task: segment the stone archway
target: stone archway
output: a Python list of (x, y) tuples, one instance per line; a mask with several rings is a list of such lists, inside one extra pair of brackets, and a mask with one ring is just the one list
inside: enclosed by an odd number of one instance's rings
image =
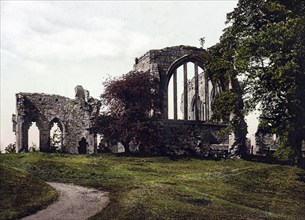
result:
[[(16, 152), (28, 152), (29, 150), (29, 130), (33, 123), (35, 122), (39, 132), (39, 136), (41, 136), (42, 124), (40, 121), (34, 118), (33, 118), (30, 117), (25, 120), (21, 120), (18, 124), (15, 129), (16, 131), (16, 144), (18, 147), (17, 149), (16, 147)], [(40, 137), (39, 139), (38, 148), (41, 149), (41, 145), (42, 145)]]
[(84, 137), (83, 136), (79, 142), (78, 151), (79, 154), (86, 154), (87, 152), (87, 147), (88, 143)]
[[(58, 151), (62, 151), (62, 150), (64, 147), (65, 135), (64, 137), (65, 131), (65, 127), (64, 125), (58, 117), (54, 117), (50, 122), (48, 128), (50, 134), (49, 137), (49, 148)], [(55, 130), (52, 128), (57, 127), (60, 131)]]
[(33, 152), (41, 150), (39, 149), (40, 145), (39, 134), (40, 132), (36, 122), (32, 122), (31, 125), (28, 130), (28, 148), (29, 152)]
[[(205, 66), (205, 57), (207, 57), (207, 51), (201, 48), (196, 48), (196, 47), (180, 45), (180, 46), (169, 47), (158, 50), (151, 50), (138, 59), (136, 64), (134, 66), (134, 71), (148, 71), (153, 75), (159, 78), (160, 109), (156, 111), (160, 119), (169, 119), (169, 99), (168, 95), (169, 91), (169, 84), (172, 79), (173, 85), (173, 119), (178, 119), (178, 98), (176, 82), (177, 78), (177, 69), (183, 69), (182, 73), (179, 76), (183, 75), (183, 89), (182, 89), (184, 96), (181, 101), (184, 104), (181, 107), (183, 113), (183, 117), (179, 117), (184, 120), (188, 120), (189, 116), (191, 113), (191, 100), (193, 96), (195, 94), (199, 96), (203, 104), (204, 114), (204, 118), (197, 114), (197, 121), (204, 119), (206, 122), (210, 121), (212, 115), (210, 94), (214, 86), (207, 76), (204, 72)], [(189, 88), (188, 81), (188, 70), (187, 66), (188, 62), (194, 64), (193, 93), (193, 94), (188, 93)], [(199, 73), (199, 68), (202, 69), (202, 73)]]
[[(183, 106), (181, 106), (183, 113), (183, 120), (188, 120), (189, 119), (190, 101), (188, 97), (189, 85), (187, 63), (194, 63), (194, 85), (195, 97), (199, 96), (199, 76), (198, 78), (199, 70), (199, 66), (204, 71), (204, 65), (202, 59), (195, 55), (191, 54), (192, 55), (186, 55), (176, 60), (172, 63), (167, 71), (166, 76), (166, 85), (164, 94), (163, 94), (166, 105), (165, 109), (167, 116), (166, 118), (169, 118), (168, 108), (168, 99), (169, 99), (168, 95), (169, 81), (173, 80), (173, 97), (174, 102), (173, 103), (174, 119), (178, 119), (177, 114), (178, 109), (177, 78), (177, 69), (183, 65), (183, 101), (182, 99)], [(196, 116), (193, 120), (199, 120), (199, 112), (196, 106), (195, 113), (196, 111)]]
[[(180, 108), (183, 113), (183, 120), (210, 121), (213, 113), (212, 111), (211, 104), (215, 96), (219, 91), (219, 87), (212, 82), (204, 72), (204, 61), (198, 56), (191, 54), (190, 55), (186, 55), (174, 61), (170, 66), (166, 74), (166, 82), (163, 97), (167, 102), (165, 107), (165, 111), (167, 115), (166, 119), (169, 119), (169, 100), (171, 101), (169, 95), (169, 89), (171, 89), (168, 83), (173, 81), (173, 106), (174, 115), (173, 119), (178, 119), (177, 114), (178, 105), (177, 82), (177, 69), (183, 67), (183, 92), (181, 97)], [(192, 63), (194, 64), (194, 76), (190, 79), (188, 79), (188, 74), (189, 76), (187, 64)], [(194, 101), (196, 100), (196, 105), (193, 105)], [(201, 72), (198, 72), (200, 68)], [(196, 99), (194, 100), (194, 96)]]

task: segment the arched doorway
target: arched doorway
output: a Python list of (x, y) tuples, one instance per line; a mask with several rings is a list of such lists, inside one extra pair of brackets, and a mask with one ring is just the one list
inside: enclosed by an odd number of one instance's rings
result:
[(28, 119), (30, 120), (26, 120), (21, 123), (20, 122), (19, 128), (21, 132), (18, 134), (17, 143), (19, 140), (16, 151), (19, 152), (26, 152), (33, 151), (41, 149), (41, 139), (39, 138), (41, 135), (41, 128), (39, 123), (36, 123), (36, 120), (32, 119)]
[(79, 154), (86, 154), (87, 152), (87, 146), (88, 144), (85, 138), (83, 136), (79, 142), (78, 150)]
[(37, 127), (36, 122), (32, 122), (28, 130), (28, 151), (32, 152), (37, 151), (39, 151), (40, 147), (40, 140), (39, 138), (40, 134), (38, 126)]

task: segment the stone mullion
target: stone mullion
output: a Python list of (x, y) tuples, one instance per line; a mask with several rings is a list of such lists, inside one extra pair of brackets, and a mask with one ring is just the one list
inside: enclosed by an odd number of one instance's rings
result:
[(184, 76), (184, 94), (183, 92), (184, 96), (184, 120), (188, 120), (188, 87), (187, 72), (187, 65), (186, 62), (183, 66)]
[(16, 152), (27, 152), (28, 150), (28, 131), (30, 126), (23, 118), (23, 117), (18, 116), (19, 118), (17, 123), (16, 138)]
[(208, 121), (209, 121), (209, 113), (210, 109), (209, 100), (209, 86), (208, 79), (209, 78), (205, 77), (205, 120)]
[(22, 151), (27, 152), (28, 152), (29, 149), (27, 148), (29, 147), (28, 144), (28, 133), (30, 125), (26, 124), (28, 123), (23, 123), (22, 128), (22, 142), (21, 140), (22, 147)]
[(174, 106), (174, 119), (176, 120), (178, 118), (177, 115), (177, 68), (174, 72), (173, 77), (173, 96), (174, 96), (173, 101), (174, 103), (173, 102)]
[(49, 129), (46, 127), (42, 129), (39, 129), (40, 143), (40, 151), (47, 152), (49, 150), (50, 144), (50, 129)]
[(195, 120), (199, 120), (198, 102), (199, 94), (199, 89), (198, 74), (198, 66), (196, 62), (194, 66), (195, 78), (195, 103), (196, 101), (195, 108)]

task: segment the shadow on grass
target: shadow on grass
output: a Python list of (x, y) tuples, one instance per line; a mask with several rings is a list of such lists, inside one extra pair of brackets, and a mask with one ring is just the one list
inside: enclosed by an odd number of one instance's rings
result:
[[(158, 155), (146, 153), (127, 153), (124, 152), (115, 154), (118, 157), (138, 157), (143, 158), (156, 157), (156, 156), (160, 157), (164, 157), (168, 158), (173, 161), (186, 160), (196, 159), (203, 160), (216, 161), (220, 161), (226, 159), (228, 159), (228, 157), (224, 157), (206, 156), (201, 156), (189, 154), (181, 155), (166, 155), (158, 154)], [(281, 160), (276, 158), (272, 156), (249, 155), (248, 155), (244, 156), (242, 159), (253, 162), (258, 162), (268, 164), (274, 164), (283, 165), (296, 166), (297, 164), (290, 160)], [(304, 157), (302, 163), (297, 167), (304, 169), (305, 171), (305, 159)]]
[(281, 165), (298, 166), (300, 168), (305, 170), (305, 158), (302, 158), (302, 161), (298, 164), (291, 160), (284, 160), (278, 159), (274, 157), (270, 156), (266, 156), (252, 155), (247, 155), (242, 159), (248, 160), (246, 161), (256, 162), (260, 162), (268, 164), (277, 164)]
[(299, 173), (297, 174), (299, 177), (297, 180), (305, 183), (305, 173)]
[[(158, 154), (140, 153), (134, 152), (136, 153), (127, 153), (123, 152), (121, 153), (114, 153), (113, 155), (117, 156), (115, 157), (132, 158), (148, 158), (161, 157), (168, 158), (168, 159), (173, 161), (186, 160), (190, 160), (195, 159), (202, 160), (219, 161), (225, 159), (225, 157), (221, 157), (205, 156), (192, 155), (188, 154), (180, 155), (170, 155)], [(111, 154), (110, 152), (109, 154)]]
[(255, 162), (259, 162), (268, 164), (272, 164), (287, 165), (296, 165), (290, 160), (281, 160), (271, 156), (267, 156), (253, 155), (247, 155), (242, 159), (244, 159), (248, 161)]

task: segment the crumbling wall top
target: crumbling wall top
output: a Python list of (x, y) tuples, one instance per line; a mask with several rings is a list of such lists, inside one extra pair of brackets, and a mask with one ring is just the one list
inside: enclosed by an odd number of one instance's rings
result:
[(167, 47), (162, 49), (156, 49), (150, 50), (138, 59), (134, 66), (134, 70), (141, 71), (145, 71), (150, 70), (152, 64), (156, 64), (159, 68), (160, 74), (165, 74), (167, 69), (178, 59), (188, 55), (201, 56), (207, 51), (202, 48), (199, 48), (191, 46), (180, 45), (180, 46)]
[(84, 89), (81, 85), (77, 85), (75, 88), (75, 99), (78, 100), (85, 100), (87, 103), (88, 99), (89, 101), (90, 95), (89, 91)]

